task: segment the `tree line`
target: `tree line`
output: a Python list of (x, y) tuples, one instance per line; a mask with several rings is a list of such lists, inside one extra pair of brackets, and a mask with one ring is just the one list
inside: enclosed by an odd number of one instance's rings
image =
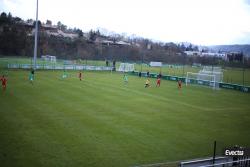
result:
[[(185, 55), (184, 51), (194, 51), (198, 50), (198, 47), (191, 44), (187, 47), (182, 44), (155, 42), (151, 40), (139, 37), (134, 38), (122, 36), (118, 34), (107, 36), (100, 33), (99, 31), (90, 30), (85, 36), (81, 29), (77, 28), (72, 29), (60, 22), (57, 23), (56, 27), (60, 30), (66, 33), (74, 33), (79, 36), (72, 38), (48, 34), (44, 29), (41, 22), (39, 20), (38, 51), (38, 58), (42, 55), (55, 55), (59, 59), (71, 59), (94, 60), (115, 60), (125, 62), (139, 62), (147, 63), (151, 61), (159, 61), (171, 64), (191, 64), (195, 63), (208, 64), (223, 64), (227, 63), (218, 58), (204, 57), (190, 57)], [(7, 14), (3, 12), (0, 16), (0, 55), (9, 56), (22, 56), (33, 57), (34, 37), (32, 33), (34, 26), (28, 27), (21, 18), (12, 16), (10, 12)], [(99, 38), (115, 42), (111, 44), (107, 44), (100, 42), (95, 42)], [(127, 45), (119, 44), (115, 44), (116, 41), (120, 41), (124, 40), (128, 43)], [(52, 21), (47, 20), (46, 25), (52, 25)], [(32, 22), (31, 18), (25, 22)], [(244, 62), (249, 65), (249, 60)]]

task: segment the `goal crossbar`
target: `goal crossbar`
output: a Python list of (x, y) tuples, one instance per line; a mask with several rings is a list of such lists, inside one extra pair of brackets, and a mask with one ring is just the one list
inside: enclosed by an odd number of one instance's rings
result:
[(222, 74), (222, 72), (210, 71), (203, 70), (199, 72), (204, 73), (217, 74)]
[(197, 75), (195, 74), (199, 75), (210, 76), (212, 76), (212, 77), (216, 75), (207, 74), (203, 74), (190, 72), (187, 72), (187, 74), (192, 74)]

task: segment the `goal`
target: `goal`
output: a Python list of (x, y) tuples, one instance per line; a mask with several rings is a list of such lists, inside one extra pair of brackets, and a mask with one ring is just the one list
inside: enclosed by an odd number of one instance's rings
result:
[(215, 81), (218, 82), (222, 82), (223, 80), (223, 73), (221, 67), (205, 66), (204, 66), (202, 70), (199, 71), (199, 73), (204, 74), (215, 75)]
[(202, 70), (201, 70), (197, 73), (187, 72), (186, 82), (186, 86), (188, 83), (193, 84), (198, 84), (202, 85), (209, 86), (215, 89), (219, 89), (219, 83), (223, 81), (223, 73), (221, 67), (208, 66), (204, 66)]
[(134, 71), (134, 64), (126, 63), (121, 63), (119, 67), (118, 71), (125, 72), (129, 72)]
[(219, 88), (219, 84), (216, 84), (216, 76), (214, 75), (209, 74), (197, 73), (187, 72), (186, 81), (186, 85), (191, 84), (195, 84), (207, 86), (212, 87), (214, 89)]

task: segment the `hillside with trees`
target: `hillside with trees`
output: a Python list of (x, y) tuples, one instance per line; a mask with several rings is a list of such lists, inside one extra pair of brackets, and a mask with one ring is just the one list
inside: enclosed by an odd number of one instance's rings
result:
[[(160, 61), (165, 63), (188, 64), (198, 63), (207, 64), (216, 64), (221, 63), (221, 60), (209, 57), (190, 57), (185, 55), (184, 51), (198, 51), (198, 47), (194, 45), (190, 44), (186, 46), (183, 43), (177, 44), (171, 42), (169, 43), (157, 42), (140, 37), (136, 37), (126, 36), (114, 33), (106, 34), (102, 33), (98, 30), (91, 30), (88, 32), (84, 32), (78, 28), (69, 28), (61, 22), (59, 20), (56, 25), (52, 25), (52, 21), (48, 20), (44, 23), (38, 21), (39, 32), (38, 33), (38, 58), (42, 55), (53, 55), (60, 59), (71, 59), (94, 60), (115, 60), (125, 62), (142, 62), (147, 63), (151, 61)], [(33, 57), (34, 40), (34, 33), (35, 21), (31, 19), (25, 21), (18, 17), (13, 17), (10, 12), (7, 14), (3, 12), (0, 16), (0, 56), (12, 56)]]
[[(68, 27), (59, 21), (56, 25), (52, 25), (51, 21), (47, 19), (46, 23), (42, 23), (39, 20), (38, 57), (42, 55), (55, 55), (59, 58), (64, 59), (90, 59), (95, 60), (114, 59), (120, 61), (135, 61), (139, 62), (159, 61), (171, 63), (181, 63), (184, 56), (182, 47), (173, 43), (168, 43), (154, 42), (148, 39), (137, 37), (125, 37), (119, 34), (112, 34), (108, 36), (100, 33), (98, 29), (97, 31), (91, 30), (85, 33), (80, 29), (76, 28), (72, 29)], [(18, 17), (14, 17), (10, 14), (3, 13), (0, 16), (0, 55), (9, 56), (33, 56), (34, 34), (34, 27), (35, 23), (31, 18), (25, 21)]]

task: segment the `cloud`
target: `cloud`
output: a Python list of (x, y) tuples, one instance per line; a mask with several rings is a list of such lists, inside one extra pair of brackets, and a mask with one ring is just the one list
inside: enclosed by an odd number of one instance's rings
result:
[[(105, 0), (73, 0), (69, 1), (53, 0), (39, 0), (39, 20), (44, 22), (48, 19), (55, 24), (60, 21), (70, 27), (77, 27), (86, 31), (100, 27), (121, 33), (125, 32), (129, 34), (135, 34), (156, 40), (180, 42), (181, 41), (187, 41), (199, 44), (218, 44), (231, 43), (243, 41), (248, 41), (246, 38), (250, 39), (249, 33), (243, 33), (250, 31), (250, 0), (135, 0)], [(24, 19), (32, 18), (35, 19), (36, 0), (0, 0), (0, 5), (3, 4), (4, 11), (11, 12), (14, 16), (18, 16)]]
[(35, 13), (36, 7), (35, 9), (36, 2), (33, 0), (24, 0), (26, 1), (20, 0), (2, 0), (3, 11), (7, 12), (11, 12), (13, 16), (22, 17), (20, 18), (26, 19), (31, 18), (35, 18)]

